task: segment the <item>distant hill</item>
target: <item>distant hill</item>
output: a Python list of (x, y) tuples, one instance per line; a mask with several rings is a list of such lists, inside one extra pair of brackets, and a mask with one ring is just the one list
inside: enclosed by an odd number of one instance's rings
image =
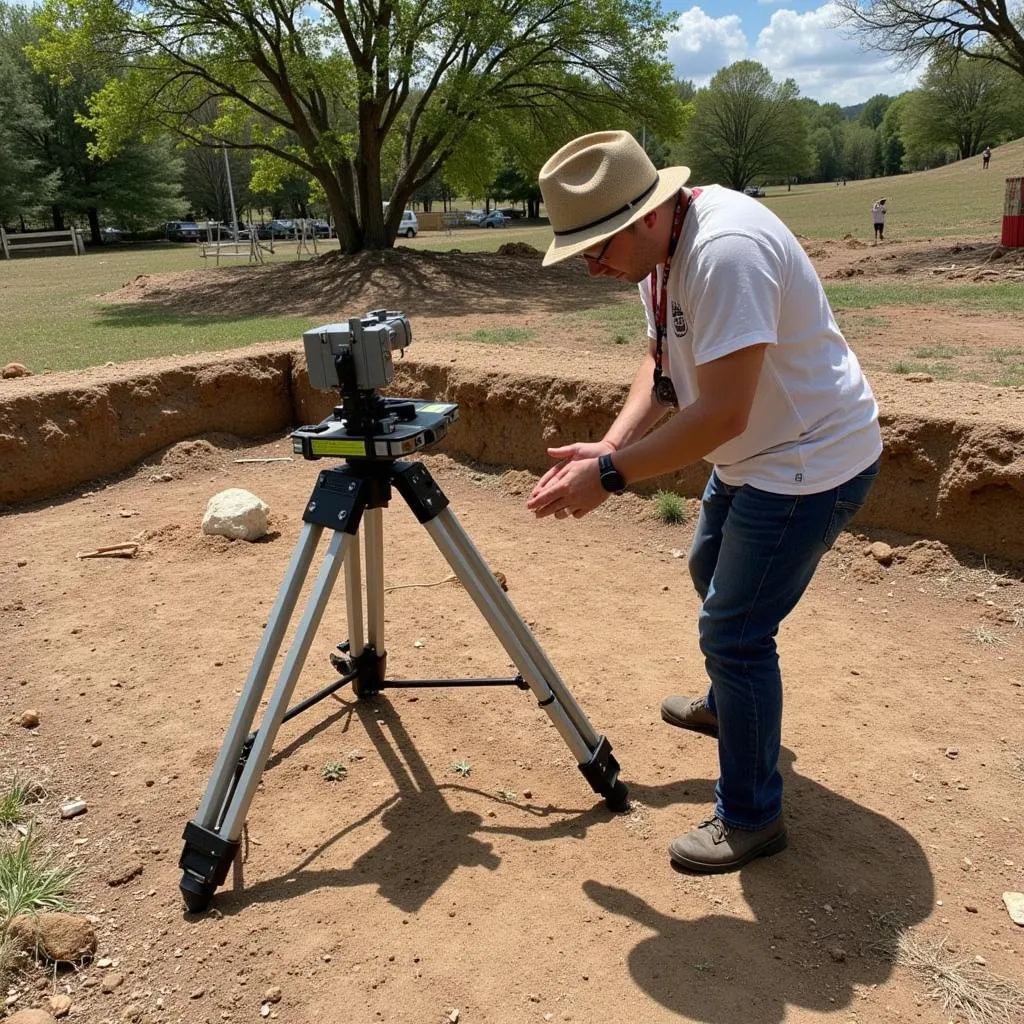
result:
[(847, 120), (856, 121), (860, 114), (866, 105), (866, 102), (853, 105), (840, 108)]

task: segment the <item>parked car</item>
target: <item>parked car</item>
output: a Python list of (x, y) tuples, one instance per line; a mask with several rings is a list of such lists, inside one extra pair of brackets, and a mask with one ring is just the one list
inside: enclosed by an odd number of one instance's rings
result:
[(465, 214), (465, 220), (467, 224), (474, 226), (479, 225), (486, 215), (484, 210), (472, 209)]
[(766, 194), (763, 188), (755, 184), (751, 184), (744, 188), (744, 194), (756, 198), (763, 198)]
[(114, 242), (121, 241), (123, 236), (122, 230), (114, 227), (106, 226), (100, 229), (100, 235), (103, 241), (108, 242)]
[(479, 226), (489, 228), (503, 228), (507, 225), (507, 220), (500, 210), (495, 210), (488, 214), (480, 221)]
[(523, 218), (525, 215), (524, 211), (520, 209), (512, 207), (508, 207), (504, 208), (500, 208), (500, 211), (507, 220), (514, 220)]
[(313, 229), (314, 233), (317, 238), (330, 238), (332, 233), (330, 223), (326, 220), (318, 219), (313, 222)]
[(414, 211), (406, 208), (403, 212), (398, 231), (398, 234), (408, 238), (414, 238), (418, 232), (418, 220)]
[(290, 219), (272, 219), (266, 227), (266, 237), (271, 238), (291, 238), (295, 236), (296, 232), (296, 227), (294, 221)]
[(170, 221), (165, 223), (165, 236), (168, 240), (178, 242), (196, 242), (199, 237), (199, 228), (197, 223), (193, 221)]

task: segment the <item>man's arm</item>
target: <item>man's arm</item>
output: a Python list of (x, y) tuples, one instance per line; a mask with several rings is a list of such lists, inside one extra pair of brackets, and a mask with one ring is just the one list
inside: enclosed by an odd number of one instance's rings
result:
[(615, 467), (630, 483), (673, 472), (700, 459), (721, 445), (743, 433), (746, 428), (762, 368), (766, 343), (749, 346), (697, 367), (696, 374), (699, 396), (696, 402), (682, 410), (668, 422), (646, 436), (622, 448), (614, 456)]
[[(654, 431), (613, 454), (614, 466), (629, 483), (675, 471), (701, 458), (743, 432), (747, 424), (762, 367), (766, 344), (754, 344), (697, 367), (698, 399)], [(608, 497), (600, 482), (597, 457), (595, 453), (589, 457), (576, 459), (547, 474), (530, 495), (526, 506), (540, 518), (550, 515), (582, 517)], [(616, 426), (627, 411), (625, 406)], [(634, 388), (642, 379), (638, 373)]]

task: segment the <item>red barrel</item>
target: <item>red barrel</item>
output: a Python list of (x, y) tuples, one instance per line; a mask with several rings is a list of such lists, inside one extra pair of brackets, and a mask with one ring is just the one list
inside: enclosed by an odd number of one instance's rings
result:
[(1005, 188), (1004, 213), (1002, 223), (1001, 245), (1008, 248), (1019, 247), (1024, 247), (1024, 177), (1011, 177), (1006, 179)]

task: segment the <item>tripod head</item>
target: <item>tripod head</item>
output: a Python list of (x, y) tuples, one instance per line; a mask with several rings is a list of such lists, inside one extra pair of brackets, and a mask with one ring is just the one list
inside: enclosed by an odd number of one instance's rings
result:
[(391, 461), (440, 440), (459, 416), (456, 404), (381, 397), (376, 392), (392, 382), (395, 372), (392, 351), (399, 350), (402, 355), (412, 340), (411, 324), (403, 313), (381, 309), (347, 321), (320, 326), (302, 334), (311, 387), (322, 390), (340, 389), (342, 402), (327, 419), (316, 425), (301, 427), (292, 434), (293, 450), (307, 459), (331, 456), (353, 459), (380, 459)]

